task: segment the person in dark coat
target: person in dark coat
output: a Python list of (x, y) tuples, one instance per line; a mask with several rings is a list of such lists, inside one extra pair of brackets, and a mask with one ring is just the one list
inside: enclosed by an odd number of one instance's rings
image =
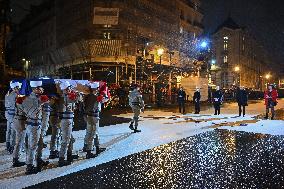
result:
[(200, 112), (200, 98), (201, 100), (200, 89), (198, 88), (197, 87), (193, 97), (193, 101), (195, 105), (195, 114), (199, 114)]
[(185, 105), (186, 97), (186, 93), (183, 88), (184, 87), (180, 87), (179, 91), (178, 92), (178, 100), (179, 108), (179, 112), (185, 114)]
[(223, 95), (221, 91), (220, 92), (220, 87), (218, 86), (217, 85), (216, 90), (213, 94), (213, 101), (215, 112), (214, 116), (215, 115), (220, 115), (220, 107), (223, 101)]
[(248, 106), (248, 96), (246, 90), (245, 91), (244, 87), (241, 87), (237, 89), (236, 98), (237, 104), (238, 102), (239, 110), (239, 116), (241, 116), (242, 112), (244, 117), (245, 115), (245, 106)]
[(126, 105), (126, 99), (127, 95), (126, 91), (124, 87), (119, 87), (117, 93), (117, 94), (119, 98), (119, 105), (123, 107), (127, 106)]

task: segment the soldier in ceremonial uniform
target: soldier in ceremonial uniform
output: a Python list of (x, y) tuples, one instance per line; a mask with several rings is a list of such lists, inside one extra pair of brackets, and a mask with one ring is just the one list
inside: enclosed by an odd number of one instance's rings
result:
[(134, 86), (133, 84), (133, 89), (129, 94), (129, 104), (133, 111), (134, 115), (129, 127), (132, 131), (133, 129), (135, 133), (137, 132), (141, 132), (141, 130), (138, 130), (138, 124), (139, 116), (142, 110), (143, 113), (144, 111), (144, 102), (142, 96), (142, 95), (139, 91), (140, 89), (138, 85), (136, 83)]
[(7, 120), (6, 140), (6, 148), (8, 152), (13, 153), (13, 151), (15, 143), (15, 137), (16, 133), (15, 132), (13, 128), (12, 130), (12, 124), (15, 114), (15, 109), (16, 99), (18, 95), (19, 89), (21, 84), (18, 82), (12, 82), (11, 80), (10, 85), (10, 89), (5, 96), (5, 116)]
[[(58, 166), (60, 167), (64, 166), (69, 165), (72, 163), (73, 159), (78, 159), (78, 155), (72, 155), (73, 145), (75, 141), (75, 140), (72, 136), (72, 130), (74, 122), (73, 121), (74, 115), (75, 103), (79, 100), (79, 96), (76, 92), (71, 89), (71, 85), (68, 81), (64, 81), (60, 84), (60, 88), (62, 91), (62, 95), (59, 102), (59, 112), (60, 122), (62, 137), (61, 145), (59, 153), (59, 157)], [(67, 156), (67, 160), (65, 160), (66, 154)]]
[[(86, 157), (87, 159), (96, 157), (101, 152), (105, 151), (105, 148), (100, 148), (98, 132), (99, 122), (100, 117), (99, 116), (101, 109), (101, 103), (102, 103), (106, 102), (107, 98), (103, 95), (99, 93), (99, 82), (95, 82), (90, 84), (89, 89), (90, 93), (85, 96), (84, 101), (84, 107), (86, 116), (87, 126), (86, 133), (84, 141), (84, 146), (83, 151), (86, 151), (87, 153)], [(93, 141), (96, 148), (96, 154), (91, 153), (93, 146)]]
[[(42, 95), (43, 91), (42, 85), (42, 81), (30, 81), (30, 85), (32, 89), (32, 93), (23, 100), (22, 107), (24, 112), (27, 118), (27, 123), (26, 132), (28, 139), (28, 143), (26, 162), (27, 165), (26, 174), (34, 174), (40, 171), (42, 166), (45, 166), (49, 163), (44, 161), (41, 158), (41, 152), (37, 152), (38, 146), (41, 130), (42, 108), (43, 104), (48, 102), (48, 97)], [(36, 164), (35, 165), (35, 161), (36, 155), (37, 155)]]
[(25, 126), (26, 118), (25, 114), (23, 110), (22, 104), (25, 97), (17, 97), (16, 102), (16, 110), (13, 122), (13, 129), (15, 130), (16, 134), (16, 140), (15, 147), (13, 153), (13, 167), (20, 167), (25, 165), (25, 162), (21, 162), (19, 161), (20, 153), (23, 142), (23, 141), (25, 134)]

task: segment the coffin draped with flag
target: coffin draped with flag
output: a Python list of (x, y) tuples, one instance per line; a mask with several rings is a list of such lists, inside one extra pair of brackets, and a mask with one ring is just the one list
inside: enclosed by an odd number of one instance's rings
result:
[(32, 91), (32, 89), (30, 85), (30, 81), (42, 81), (43, 84), (42, 87), (44, 90), (44, 95), (50, 96), (54, 96), (59, 94), (61, 93), (60, 86), (59, 88), (60, 83), (67, 81), (69, 82), (73, 90), (74, 90), (83, 94), (87, 94), (89, 91), (89, 87), (91, 83), (95, 82), (99, 82), (99, 93), (105, 97), (109, 98), (110, 100), (110, 93), (107, 86), (106, 82), (100, 81), (79, 80), (63, 79), (53, 79), (47, 78), (49, 79), (33, 78), (35, 79), (26, 80), (22, 80), (18, 82), (22, 83), (20, 90), (20, 95), (24, 96), (29, 95)]

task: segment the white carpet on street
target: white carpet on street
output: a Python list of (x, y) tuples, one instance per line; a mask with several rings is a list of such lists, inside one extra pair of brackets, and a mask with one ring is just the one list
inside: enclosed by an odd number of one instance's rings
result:
[[(99, 132), (102, 146), (107, 147), (107, 150), (94, 159), (78, 161), (69, 166), (45, 170), (35, 175), (24, 176), (25, 167), (19, 168), (11, 168), (12, 157), (5, 152), (5, 143), (0, 144), (0, 188), (9, 188), (9, 189), (26, 187), (62, 176), (104, 163), (153, 148), (157, 146), (189, 137), (194, 135), (212, 130), (211, 126), (220, 123), (233, 122), (245, 120), (253, 120), (253, 116), (259, 113), (263, 110), (263, 104), (261, 101), (260, 103), (254, 104), (248, 109), (249, 116), (243, 117), (236, 117), (236, 114), (232, 114), (233, 108), (236, 105), (231, 105), (231, 111), (229, 106), (227, 108), (229, 113), (218, 116), (211, 116), (212, 110), (208, 110), (201, 113), (204, 115), (197, 116), (193, 114), (180, 115), (169, 112), (149, 111), (145, 112), (143, 116), (148, 118), (141, 118), (140, 126), (139, 126), (142, 131), (141, 133), (131, 133), (128, 127), (128, 123), (109, 126), (100, 128)], [(218, 127), (220, 129), (225, 129), (250, 132), (275, 135), (284, 135), (284, 121), (274, 120), (257, 120), (257, 123), (249, 123), (245, 126), (238, 126), (230, 127), (230, 125), (226, 126)], [(79, 152), (82, 148), (85, 131), (78, 131), (73, 133), (76, 140), (74, 147), (75, 151)], [(44, 151), (44, 159), (47, 159), (49, 152), (48, 147)], [(189, 121), (185, 121), (189, 118), (202, 121), (199, 123)], [(149, 115), (158, 116), (164, 118), (156, 119), (149, 118)], [(130, 113), (125, 115), (118, 115), (125, 117), (131, 117)], [(173, 115), (181, 116), (178, 118), (172, 120)], [(79, 156), (85, 156), (85, 154), (80, 151)], [(50, 137), (49, 135), (44, 140), (49, 141)], [(20, 160), (24, 160), (25, 156), (23, 154)], [(280, 101), (280, 105), (284, 105), (284, 101)]]

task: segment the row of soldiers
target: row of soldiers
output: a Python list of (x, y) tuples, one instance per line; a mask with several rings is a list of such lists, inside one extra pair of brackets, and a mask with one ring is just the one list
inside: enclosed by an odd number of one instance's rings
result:
[[(101, 148), (99, 142), (99, 138), (97, 130), (100, 117), (101, 105), (109, 100), (109, 96), (104, 92), (100, 91), (100, 82), (90, 82), (88, 85), (89, 93), (84, 96), (80, 93), (74, 90), (68, 81), (64, 81), (57, 85), (61, 93), (47, 96), (43, 94), (44, 90), (42, 86), (42, 81), (30, 81), (30, 86), (32, 90), (31, 94), (24, 96), (19, 95), (19, 89), (21, 84), (18, 82), (11, 82), (10, 85), (11, 90), (5, 95), (5, 114), (7, 121), (6, 144), (7, 149), (13, 156), (13, 167), (18, 167), (27, 165), (26, 174), (34, 174), (40, 172), (44, 166), (48, 166), (49, 162), (42, 159), (42, 151), (45, 145), (43, 140), (49, 126), (52, 131), (50, 145), (50, 152), (49, 159), (59, 158), (58, 165), (60, 167), (70, 165), (74, 159), (78, 159), (78, 155), (72, 153), (74, 140), (72, 133), (74, 115), (74, 111), (78, 102), (83, 102), (84, 105), (85, 119), (87, 123), (86, 134), (84, 140), (84, 144), (83, 151), (86, 152), (86, 158), (93, 158), (106, 149)], [(18, 161), (23, 147), (26, 154), (26, 162)], [(60, 150), (56, 150), (56, 144), (58, 139), (58, 135), (61, 130), (61, 135)], [(95, 145), (95, 153), (92, 152)], [(136, 122), (136, 117), (134, 121)]]

